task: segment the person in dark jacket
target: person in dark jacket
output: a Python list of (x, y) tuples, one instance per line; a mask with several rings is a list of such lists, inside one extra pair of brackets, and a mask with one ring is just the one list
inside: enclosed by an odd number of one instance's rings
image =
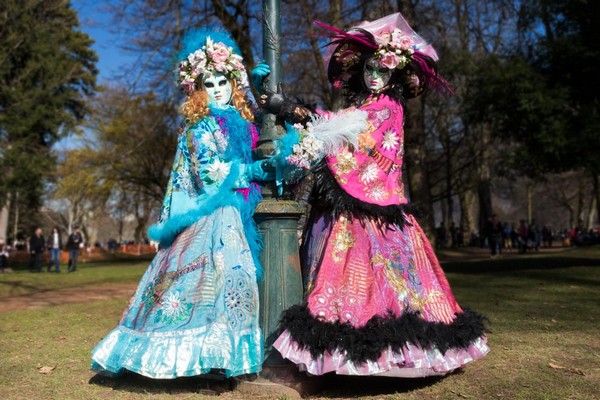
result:
[(77, 269), (77, 264), (79, 252), (80, 247), (83, 242), (83, 238), (80, 232), (79, 226), (76, 225), (73, 232), (69, 235), (66, 246), (68, 251), (69, 251), (68, 272), (75, 272)]
[(42, 270), (42, 260), (43, 254), (45, 247), (45, 240), (40, 227), (37, 227), (34, 232), (29, 241), (30, 247), (30, 253), (31, 255), (29, 267), (30, 271), (41, 272)]
[(2, 245), (1, 249), (0, 250), (0, 273), (3, 273), (8, 267), (8, 262), (9, 254), (5, 245)]
[(501, 251), (502, 237), (502, 233), (503, 229), (502, 224), (498, 221), (497, 217), (494, 213), (486, 224), (485, 232), (487, 236), (490, 249), (491, 253), (491, 257), (496, 257)]

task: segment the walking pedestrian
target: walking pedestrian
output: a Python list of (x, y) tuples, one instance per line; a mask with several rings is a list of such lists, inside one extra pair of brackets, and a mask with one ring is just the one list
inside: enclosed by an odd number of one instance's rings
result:
[(74, 230), (69, 236), (67, 242), (67, 250), (69, 251), (68, 272), (75, 272), (77, 269), (77, 264), (78, 260), (79, 250), (83, 243), (83, 238), (80, 232), (80, 229), (78, 225), (74, 225)]
[(45, 240), (40, 227), (37, 227), (34, 232), (29, 241), (30, 247), (30, 252), (31, 256), (30, 261), (29, 268), (31, 272), (42, 272), (42, 259), (45, 246)]
[(47, 243), (50, 253), (50, 258), (49, 263), (47, 268), (47, 272), (51, 272), (52, 265), (55, 265), (55, 272), (58, 273), (60, 272), (60, 257), (62, 246), (62, 241), (60, 233), (59, 228), (55, 226), (52, 230)]

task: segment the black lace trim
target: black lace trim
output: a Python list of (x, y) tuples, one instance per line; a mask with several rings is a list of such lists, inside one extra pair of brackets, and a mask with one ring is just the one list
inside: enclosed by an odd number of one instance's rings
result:
[(330, 212), (335, 219), (342, 214), (348, 214), (354, 217), (360, 217), (365, 216), (387, 225), (391, 224), (398, 225), (402, 230), (405, 224), (411, 225), (406, 220), (406, 215), (411, 214), (417, 217), (420, 215), (418, 207), (409, 204), (382, 206), (364, 202), (350, 195), (342, 189), (329, 169), (326, 162), (322, 161), (313, 171), (315, 177), (314, 196), (313, 205)]
[(467, 348), (477, 339), (484, 335), (484, 322), (488, 320), (483, 316), (467, 308), (461, 313), (457, 313), (456, 318), (452, 323), (429, 322), (419, 317), (418, 313), (406, 313), (398, 318), (391, 315), (384, 317), (377, 316), (370, 319), (365, 326), (358, 328), (348, 323), (328, 323), (313, 317), (310, 313), (306, 305), (296, 305), (283, 312), (280, 325), (281, 332), (286, 328), (301, 349), (307, 349), (313, 357), (317, 357), (327, 352), (332, 352), (336, 349), (344, 353), (349, 360), (360, 363), (377, 360), (390, 345), (393, 351), (398, 352), (408, 343), (426, 348), (434, 346), (444, 354), (447, 350), (455, 348)]

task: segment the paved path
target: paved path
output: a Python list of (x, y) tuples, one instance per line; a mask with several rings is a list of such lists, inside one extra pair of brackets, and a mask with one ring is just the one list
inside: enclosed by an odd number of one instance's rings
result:
[(132, 295), (136, 288), (137, 284), (111, 284), (109, 285), (89, 286), (43, 291), (30, 294), (0, 298), (0, 313), (11, 311), (35, 309), (56, 305), (84, 303), (102, 300), (128, 298)]
[[(117, 299), (127, 299), (132, 295), (138, 284), (106, 284), (96, 286), (92, 285), (80, 287), (42, 291), (30, 294), (0, 298), (0, 313), (10, 311), (36, 309), (55, 305), (68, 304), (76, 304), (102, 300)], [(454, 251), (451, 249), (446, 249), (438, 254), (442, 263), (449, 262), (455, 262), (465, 260), (484, 260), (489, 259), (489, 250), (485, 248), (466, 248), (459, 251)], [(543, 249), (543, 252), (562, 252), (568, 248), (556, 247), (552, 249)], [(518, 252), (514, 251), (509, 253), (504, 253), (501, 258), (518, 256)]]

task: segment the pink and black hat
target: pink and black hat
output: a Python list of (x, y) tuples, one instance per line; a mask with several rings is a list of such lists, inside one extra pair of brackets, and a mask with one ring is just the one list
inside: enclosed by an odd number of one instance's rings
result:
[(349, 81), (355, 74), (362, 73), (362, 67), (366, 59), (373, 57), (378, 58), (381, 65), (390, 69), (398, 71), (401, 75), (401, 81), (404, 88), (404, 98), (410, 98), (419, 95), (430, 85), (441, 91), (451, 91), (447, 83), (437, 72), (436, 63), (438, 57), (435, 49), (412, 29), (399, 12), (374, 21), (365, 21), (353, 27), (346, 31), (315, 21), (317, 25), (328, 30), (333, 33), (332, 40), (328, 45), (324, 59), (328, 73), (329, 80), (336, 87), (346, 87)]

